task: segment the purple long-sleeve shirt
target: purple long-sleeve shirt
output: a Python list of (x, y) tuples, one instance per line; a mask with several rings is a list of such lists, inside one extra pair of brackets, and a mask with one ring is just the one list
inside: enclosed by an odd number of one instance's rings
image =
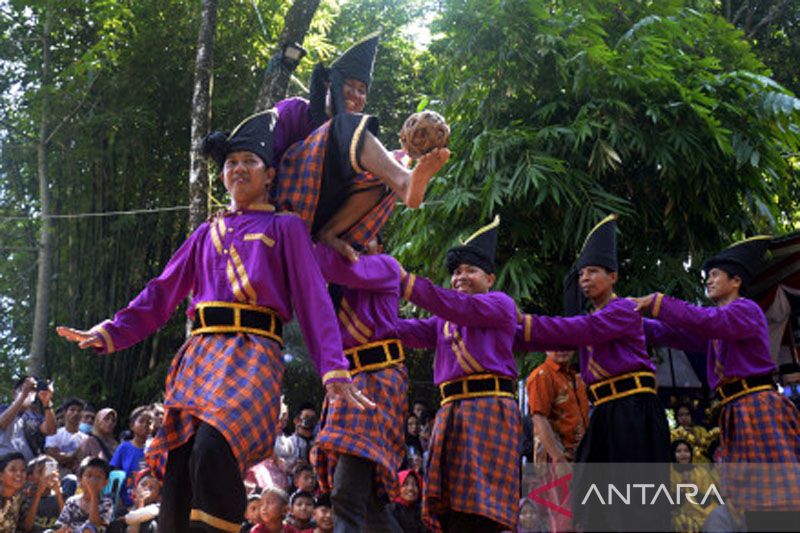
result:
[(333, 308), (313, 253), (312, 244), (304, 223), (300, 218), (290, 214), (274, 214), (270, 205), (260, 205), (248, 210), (231, 212), (203, 224), (187, 239), (170, 260), (161, 275), (151, 281), (126, 307), (115, 314), (114, 318), (97, 325), (94, 330), (101, 335), (104, 345), (100, 351), (107, 353), (126, 348), (148, 337), (166, 322), (180, 302), (191, 292), (192, 298), (187, 314), (193, 319), (197, 303), (219, 301), (256, 305), (273, 309), (287, 323), (296, 314), (312, 360), (324, 381), (349, 381), (348, 363), (341, 349), (342, 345)]
[(279, 101), (275, 106), (278, 112), (278, 116), (273, 135), (273, 165), (277, 170), (281, 159), (288, 148), (293, 144), (306, 138), (318, 126), (313, 123), (309, 111), (309, 103), (305, 98), (293, 97)]
[(400, 337), (405, 346), (413, 348), (435, 348), (434, 381), (437, 385), (447, 381), (464, 377), (471, 374), (490, 373), (516, 378), (517, 370), (512, 348), (517, 318), (517, 310), (512, 298), (501, 292), (469, 295), (453, 290), (441, 288), (425, 278), (409, 274), (402, 282), (403, 297), (436, 315), (427, 319), (414, 319), (400, 320), (398, 326)]
[(549, 349), (566, 349), (570, 346), (579, 347), (581, 378), (588, 385), (619, 375), (639, 371), (655, 371), (655, 365), (650, 361), (646, 349), (642, 316), (635, 310), (636, 304), (628, 299), (614, 297), (608, 304), (589, 315), (566, 317), (552, 317), (526, 314), (517, 328), (516, 349), (526, 351)]
[(395, 259), (388, 255), (363, 255), (354, 264), (340, 254), (324, 244), (318, 244), (315, 248), (315, 255), (323, 275), (328, 283), (335, 283), (343, 286), (343, 294), (338, 313), (339, 327), (345, 349), (381, 340), (398, 338), (398, 307), (401, 273), (401, 268)]
[(649, 342), (691, 351), (707, 353), (707, 374), (710, 387), (715, 388), (724, 381), (758, 375), (768, 374), (775, 371), (777, 365), (770, 356), (767, 320), (761, 308), (751, 300), (742, 297), (722, 307), (701, 307), (658, 293), (651, 304), (651, 313), (657, 320), (645, 321), (645, 331)]

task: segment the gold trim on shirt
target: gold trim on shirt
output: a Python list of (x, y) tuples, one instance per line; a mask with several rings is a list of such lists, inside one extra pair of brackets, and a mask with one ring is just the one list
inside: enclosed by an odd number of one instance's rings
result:
[(107, 353), (111, 353), (115, 351), (115, 347), (112, 338), (106, 328), (101, 324), (99, 324), (92, 328), (91, 332), (99, 333), (105, 343), (106, 351)]
[(358, 144), (364, 129), (370, 117), (369, 115), (363, 115), (356, 129), (351, 141), (350, 150), (350, 159), (351, 165), (355, 171), (359, 174), (364, 172), (364, 169), (358, 164), (357, 150)]
[(246, 241), (259, 241), (263, 242), (266, 246), (271, 247), (275, 246), (275, 241), (269, 237), (264, 233), (249, 233), (245, 234), (243, 240)]
[(350, 381), (351, 377), (349, 370), (333, 370), (324, 374), (322, 378), (323, 385), (327, 383), (329, 380), (339, 378), (346, 378)]
[(244, 265), (238, 253), (233, 244), (230, 247), (230, 257), (233, 263), (236, 268), (236, 272), (241, 280), (243, 290), (246, 295), (248, 303), (252, 304), (256, 304), (257, 300), (257, 295), (251, 284)]

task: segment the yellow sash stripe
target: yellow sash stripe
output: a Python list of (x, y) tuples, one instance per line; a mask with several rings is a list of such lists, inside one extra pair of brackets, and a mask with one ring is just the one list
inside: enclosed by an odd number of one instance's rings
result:
[(234, 268), (232, 263), (229, 259), (226, 266), (226, 272), (234, 294), (234, 296), (238, 301), (246, 303), (247, 299), (243, 293), (240, 285), (235, 273)]
[(341, 309), (345, 311), (350, 317), (354, 326), (361, 331), (362, 334), (368, 338), (371, 338), (374, 332), (364, 324), (361, 321), (346, 299), (342, 297), (341, 304)]
[(344, 309), (340, 308), (337, 316), (342, 323), (353, 338), (360, 343), (363, 344), (367, 343), (369, 339), (363, 336), (353, 325), (350, 320), (350, 316), (345, 313)]
[(595, 375), (606, 379), (612, 376), (604, 369), (591, 357), (589, 359), (589, 365), (590, 369), (593, 369), (593, 373), (595, 373)]
[(485, 370), (474, 358), (470, 353), (467, 348), (458, 330), (454, 329), (453, 333), (455, 338), (459, 345), (466, 360), (479, 372), (484, 372)]
[(236, 269), (236, 271), (241, 281), (243, 290), (247, 297), (249, 304), (256, 304), (257, 300), (257, 295), (251, 284), (244, 265), (237, 251), (232, 244), (230, 247), (230, 256)]
[(213, 244), (218, 254), (222, 254), (223, 250), (222, 243), (215, 224), (212, 224), (210, 228), (210, 233)]
[(275, 241), (267, 236), (266, 234), (262, 233), (250, 233), (244, 235), (244, 241), (251, 241), (258, 240), (264, 243), (267, 247), (272, 247), (275, 245)]

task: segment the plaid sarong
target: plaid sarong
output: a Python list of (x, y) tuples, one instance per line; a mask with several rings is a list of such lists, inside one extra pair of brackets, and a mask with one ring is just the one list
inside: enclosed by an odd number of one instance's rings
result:
[(763, 391), (746, 395), (723, 406), (720, 417), (721, 441), (720, 453), (721, 477), (725, 493), (739, 509), (751, 511), (780, 510), (800, 510), (800, 422), (797, 408), (785, 397), (774, 391)]
[(423, 518), (429, 526), (440, 530), (438, 516), (449, 511), (481, 515), (512, 530), (516, 529), (519, 501), (519, 446), (521, 430), (520, 410), (512, 398), (483, 397), (453, 401), (442, 406), (436, 414), (431, 437), (430, 454), (423, 491)]
[(238, 463), (243, 478), (248, 468), (269, 456), (273, 451), (280, 409), (280, 390), (284, 369), (279, 344), (262, 336), (243, 333), (231, 334), (196, 335), (187, 340), (174, 358), (166, 381), (165, 412), (163, 423), (147, 452), (147, 464), (163, 477), (168, 452), (187, 442), (195, 433), (200, 421), (206, 422), (218, 430), (226, 439)]
[(339, 454), (349, 454), (369, 460), (376, 464), (376, 486), (380, 494), (386, 494), (391, 500), (400, 495), (397, 476), (405, 451), (405, 420), (407, 409), (407, 384), (408, 372), (403, 364), (371, 372), (361, 372), (353, 377), (354, 385), (378, 405), (376, 409), (361, 411), (341, 401), (331, 404), (326, 400), (322, 416), (322, 425), (312, 457), (322, 492), (330, 492), (333, 488), (334, 474)]
[[(294, 144), (285, 153), (280, 164), (273, 194), (273, 202), (280, 211), (291, 211), (303, 218), (309, 230), (320, 225), (315, 219), (321, 202), (329, 201), (323, 195), (323, 179), (344, 179), (346, 190), (352, 193), (361, 190), (384, 186), (380, 179), (369, 173), (357, 173), (348, 165), (350, 153), (342, 153), (334, 157), (328, 157), (327, 150), (332, 149), (339, 152), (344, 152), (343, 139), (331, 146), (329, 141), (333, 121), (328, 121), (313, 132), (304, 140)], [(380, 232), (394, 208), (398, 197), (388, 190), (380, 201), (357, 222), (341, 236), (349, 244), (363, 247)], [(329, 164), (337, 168), (325, 170), (326, 158)]]

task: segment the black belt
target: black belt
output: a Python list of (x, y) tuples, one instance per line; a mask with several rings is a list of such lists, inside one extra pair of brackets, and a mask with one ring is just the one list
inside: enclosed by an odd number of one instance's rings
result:
[(776, 390), (776, 384), (771, 374), (755, 376), (740, 379), (720, 385), (715, 390), (715, 398), (724, 404), (742, 396), (755, 392), (767, 390)]
[(344, 352), (349, 362), (351, 375), (361, 372), (378, 370), (384, 368), (396, 365), (404, 361), (404, 352), (403, 347), (400, 341), (396, 339), (389, 339), (358, 346), (354, 348), (349, 349)]
[(656, 382), (655, 375), (651, 372), (642, 371), (619, 375), (590, 385), (589, 390), (593, 405), (597, 406), (603, 403), (630, 395), (641, 393), (656, 393)]
[(275, 311), (265, 307), (229, 302), (201, 302), (196, 306), (191, 335), (223, 333), (250, 333), (270, 338), (283, 345), (282, 336), (282, 321)]
[(507, 397), (514, 398), (515, 384), (513, 379), (503, 376), (488, 374), (482, 374), (478, 375), (473, 375), (439, 384), (442, 400), (442, 405), (452, 401), (468, 398), (492, 396)]

